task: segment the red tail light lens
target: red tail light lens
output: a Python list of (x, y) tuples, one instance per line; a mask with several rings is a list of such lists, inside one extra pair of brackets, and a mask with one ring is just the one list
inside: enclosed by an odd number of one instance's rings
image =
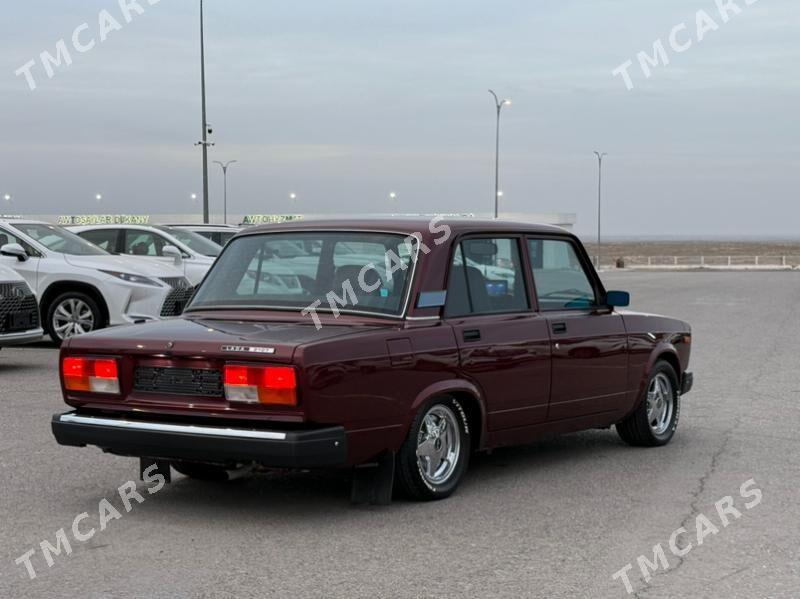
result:
[(293, 367), (265, 367), (230, 365), (226, 365), (224, 371), (224, 382), (226, 399), (232, 402), (255, 403), (291, 406), (297, 405), (297, 388), (296, 373)]
[(96, 359), (98, 358), (67, 357), (62, 360), (62, 373), (65, 389), (72, 391), (111, 394), (120, 394), (120, 389), (117, 360), (112, 358)]

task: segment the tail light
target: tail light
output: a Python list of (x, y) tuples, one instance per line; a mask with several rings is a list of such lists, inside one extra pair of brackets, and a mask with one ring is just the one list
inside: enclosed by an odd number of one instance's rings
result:
[(226, 365), (224, 371), (224, 384), (226, 400), (233, 402), (256, 403), (275, 405), (297, 406), (297, 385), (295, 369), (291, 367), (266, 367), (254, 366)]
[(65, 388), (70, 391), (74, 391), (111, 394), (120, 394), (120, 387), (117, 360), (112, 358), (98, 358), (68, 357), (63, 359), (61, 367)]

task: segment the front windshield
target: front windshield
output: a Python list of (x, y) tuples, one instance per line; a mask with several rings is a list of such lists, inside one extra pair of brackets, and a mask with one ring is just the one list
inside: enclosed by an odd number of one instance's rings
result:
[(202, 255), (212, 257), (216, 257), (220, 254), (222, 247), (210, 240), (192, 231), (175, 227), (171, 227), (164, 226), (158, 228), (174, 237), (192, 250)]
[(29, 223), (14, 223), (12, 226), (51, 251), (71, 255), (108, 255), (107, 252), (67, 230), (53, 225)]
[(392, 234), (352, 232), (293, 232), (243, 236), (233, 240), (214, 265), (195, 295), (189, 309), (248, 307), (302, 310), (318, 301), (318, 311), (356, 311), (399, 316), (403, 309), (413, 261), (417, 250), (404, 236)]

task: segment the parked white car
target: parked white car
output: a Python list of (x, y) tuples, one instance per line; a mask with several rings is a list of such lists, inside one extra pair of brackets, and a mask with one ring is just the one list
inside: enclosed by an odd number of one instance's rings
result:
[(0, 348), (15, 345), (37, 341), (43, 336), (43, 331), (40, 325), (40, 319), (38, 306), (34, 293), (25, 281), (23, 277), (10, 268), (0, 265)]
[(155, 225), (91, 225), (69, 227), (69, 229), (84, 239), (113, 254), (134, 256), (172, 265), (182, 270), (194, 287), (200, 283), (223, 248), (219, 245), (191, 231), (175, 227)]
[(105, 327), (154, 320), (179, 315), (194, 292), (192, 285), (181, 271), (167, 264), (123, 256), (114, 256), (60, 227), (41, 222), (21, 220), (0, 220), (0, 262), (22, 276), (38, 298), (44, 330), (58, 343), (69, 337)]
[(167, 227), (188, 230), (208, 239), (221, 246), (223, 246), (244, 228), (232, 225), (216, 224), (166, 224)]

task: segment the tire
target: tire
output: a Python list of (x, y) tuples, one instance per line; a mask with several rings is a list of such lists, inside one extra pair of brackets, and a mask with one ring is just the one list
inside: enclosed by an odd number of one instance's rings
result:
[(447, 498), (457, 489), (467, 470), (471, 446), (468, 421), (464, 410), (458, 400), (448, 396), (431, 400), (419, 409), (409, 429), (409, 433), (396, 457), (396, 484), (403, 494), (415, 500), (437, 500)]
[(679, 421), (680, 411), (679, 379), (674, 369), (668, 362), (660, 361), (655, 364), (639, 406), (628, 418), (616, 424), (616, 430), (623, 441), (633, 446), (650, 447), (663, 446), (670, 442), (675, 433)]
[[(85, 293), (77, 291), (69, 291), (59, 295), (49, 303), (44, 320), (44, 328), (54, 342), (59, 345), (68, 337), (83, 334), (106, 327), (103, 313), (95, 299), (91, 296)], [(72, 323), (66, 323), (71, 314), (80, 319)]]

